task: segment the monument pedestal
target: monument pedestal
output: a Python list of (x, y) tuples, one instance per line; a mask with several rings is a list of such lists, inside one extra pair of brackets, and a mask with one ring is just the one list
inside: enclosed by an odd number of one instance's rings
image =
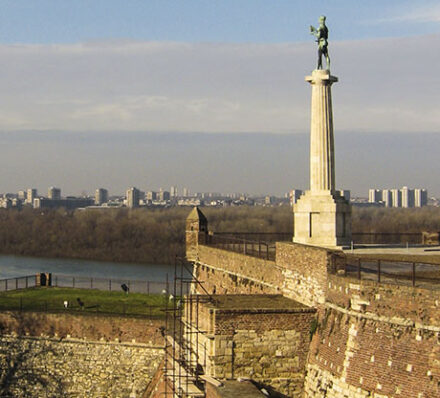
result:
[(320, 191), (306, 191), (294, 206), (294, 236), (293, 241), (297, 243), (307, 244), (328, 247), (338, 247), (350, 245), (351, 241), (351, 206), (348, 201), (337, 192), (332, 194), (330, 190), (324, 190)]
[(331, 75), (329, 70), (314, 70), (311, 75), (305, 78), (312, 86), (311, 112), (310, 149), (310, 190), (303, 195), (294, 206), (294, 242), (329, 247), (336, 247), (351, 244), (351, 205), (335, 189), (335, 172), (333, 123), (331, 89), (332, 84), (338, 81), (337, 77)]

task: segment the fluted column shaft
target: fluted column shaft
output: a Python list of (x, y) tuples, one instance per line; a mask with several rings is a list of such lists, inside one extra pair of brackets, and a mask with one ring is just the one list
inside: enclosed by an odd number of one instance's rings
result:
[(325, 70), (314, 70), (311, 76), (307, 76), (306, 79), (312, 86), (311, 115), (310, 157), (310, 189), (312, 192), (325, 190), (335, 192), (335, 172), (334, 149), (333, 120), (332, 110), (331, 87), (333, 83), (338, 81), (337, 77), (331, 76), (329, 71)]

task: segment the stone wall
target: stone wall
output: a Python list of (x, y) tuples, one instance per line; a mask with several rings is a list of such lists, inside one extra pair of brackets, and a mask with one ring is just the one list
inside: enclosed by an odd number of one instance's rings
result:
[(284, 294), (298, 301), (311, 306), (317, 306), (325, 302), (328, 270), (338, 266), (337, 262), (342, 260), (336, 253), (327, 249), (288, 242), (276, 242), (276, 265), (281, 268), (283, 277), (280, 281)]
[(276, 242), (276, 261), (270, 261), (208, 246), (199, 245), (195, 271), (198, 279), (203, 281), (205, 289), (210, 293), (223, 294), (234, 294), (241, 293), (260, 294), (264, 293), (268, 294), (281, 293), (304, 304), (312, 306), (318, 306), (324, 303), (327, 289), (327, 277), (329, 268), (338, 268), (343, 260), (338, 253), (326, 249), (287, 242)]
[(0, 355), (1, 377), (0, 397), (61, 397), (65, 396), (92, 397), (132, 397), (139, 396), (146, 388), (159, 364), (163, 355), (163, 348), (144, 344), (80, 340), (68, 338), (64, 339), (43, 337), (23, 337), (4, 335), (0, 337)]
[(310, 331), (314, 312), (273, 314), (266, 313), (258, 314), (243, 314), (226, 311), (222, 313), (216, 312), (215, 346), (213, 359), (214, 363), (214, 377), (221, 379), (236, 379), (240, 377), (248, 377), (270, 390), (274, 390), (290, 397), (301, 396), (304, 382), (305, 367), (309, 346)]

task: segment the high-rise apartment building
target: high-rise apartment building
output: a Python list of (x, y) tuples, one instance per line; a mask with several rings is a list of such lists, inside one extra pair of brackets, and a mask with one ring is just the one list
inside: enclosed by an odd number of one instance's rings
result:
[(18, 190), (18, 196), (17, 194), (19, 200), (25, 201), (27, 197), (27, 192), (24, 190), (20, 190), (19, 192)]
[(61, 189), (59, 188), (54, 187), (50, 187), (48, 190), (48, 199), (55, 200), (60, 200), (61, 198)]
[(401, 190), (397, 189), (391, 189), (392, 207), (401, 207), (402, 203), (401, 198)]
[(382, 194), (381, 190), (375, 189), (370, 189), (369, 192), (369, 203), (376, 203), (382, 200)]
[(175, 186), (171, 186), (170, 190), (170, 194), (171, 198), (176, 198), (178, 196), (177, 187)]
[(126, 191), (127, 207), (132, 208), (140, 207), (139, 206), (140, 196), (140, 192), (137, 188), (133, 187)]
[(406, 208), (421, 207), (427, 205), (428, 197), (426, 189), (409, 189), (406, 185), (400, 189), (385, 189), (381, 190), (369, 189), (369, 202), (374, 203), (381, 201), (383, 202), (385, 207), (401, 207)]
[(391, 190), (387, 189), (383, 189), (385, 190), (382, 190), (382, 202), (383, 202), (385, 207), (391, 207), (392, 205), (392, 195)]
[(303, 191), (298, 189), (294, 189), (289, 192), (290, 205), (293, 206), (293, 204), (297, 204), (296, 203), (303, 193)]
[(410, 189), (406, 186), (404, 186), (401, 190), (401, 206), (404, 208), (409, 208), (414, 207), (414, 202), (415, 204), (414, 197), (414, 190)]
[(170, 192), (161, 190), (160, 191), (158, 194), (158, 200), (161, 201), (165, 201), (170, 200)]
[(37, 196), (37, 189), (31, 188), (29, 188), (28, 190), (27, 188), (26, 203), (33, 205), (33, 202), (34, 200)]
[(422, 207), (427, 205), (428, 201), (428, 194), (426, 189), (415, 189), (414, 192), (414, 206), (417, 207)]
[(157, 200), (157, 193), (153, 191), (148, 191), (146, 194), (146, 199), (149, 201), (153, 201)]
[(108, 202), (108, 190), (103, 188), (97, 188), (95, 192), (95, 199), (94, 203), (97, 205), (101, 205)]
[(351, 191), (349, 190), (339, 190), (340, 195), (345, 198), (348, 202), (350, 202), (351, 196)]
[(188, 197), (190, 196), (190, 192), (188, 188), (184, 187), (183, 189), (182, 196), (184, 197)]

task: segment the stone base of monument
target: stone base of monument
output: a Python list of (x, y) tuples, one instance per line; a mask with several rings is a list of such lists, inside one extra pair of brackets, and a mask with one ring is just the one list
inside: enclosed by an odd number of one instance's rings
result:
[(351, 207), (348, 201), (337, 192), (332, 192), (325, 189), (320, 191), (306, 191), (294, 206), (294, 236), (293, 241), (296, 243), (306, 244), (325, 247), (340, 248), (351, 244)]

